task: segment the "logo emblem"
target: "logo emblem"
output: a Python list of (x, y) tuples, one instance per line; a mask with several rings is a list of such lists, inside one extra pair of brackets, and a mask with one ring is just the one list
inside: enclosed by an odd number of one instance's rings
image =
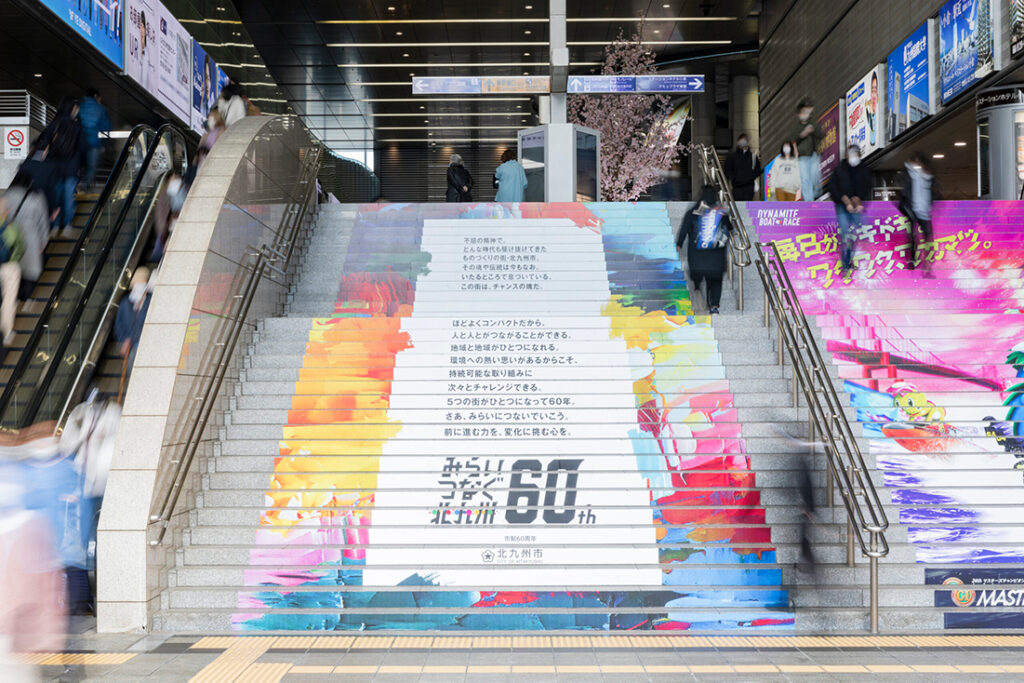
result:
[[(953, 602), (959, 607), (968, 607), (973, 604), (975, 597), (975, 591), (968, 588), (955, 589), (950, 591), (950, 596)], [(953, 586), (963, 586), (963, 581), (956, 577), (949, 577), (942, 584)]]

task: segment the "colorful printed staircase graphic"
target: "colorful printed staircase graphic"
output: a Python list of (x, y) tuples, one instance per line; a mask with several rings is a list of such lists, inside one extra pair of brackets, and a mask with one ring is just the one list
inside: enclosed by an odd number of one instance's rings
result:
[[(321, 217), (288, 318), (263, 320), (219, 454), (214, 461), (160, 624), (204, 630), (696, 630), (707, 631), (792, 629), (794, 621), (738, 422), (709, 320), (693, 316), (664, 204), (479, 205), (368, 205), (352, 211), (347, 246), (331, 223), (345, 220), (329, 207)], [(249, 539), (226, 525), (256, 521)]]
[(834, 212), (830, 204), (796, 205), (779, 212), (780, 204), (750, 205), (750, 215), (762, 241), (777, 240), (806, 313), (813, 315), (857, 412), (871, 454), (898, 511), (898, 518), (922, 570), (924, 585), (938, 586), (928, 598), (944, 617), (932, 627), (955, 629), (1024, 629), (1024, 419), (1024, 292), (1022, 286), (1024, 205), (1017, 202), (958, 202), (936, 206), (934, 243), (927, 245), (916, 271), (906, 267), (907, 234), (893, 204), (871, 205), (858, 247), (856, 275), (848, 283), (838, 274)]

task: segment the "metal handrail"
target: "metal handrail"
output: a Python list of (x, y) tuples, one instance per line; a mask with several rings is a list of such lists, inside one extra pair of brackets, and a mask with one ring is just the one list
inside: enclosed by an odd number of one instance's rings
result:
[[(768, 325), (770, 309), (776, 319), (779, 330), (779, 365), (783, 364), (785, 353), (790, 356), (793, 369), (793, 407), (799, 406), (799, 393), (803, 393), (807, 404), (810, 439), (813, 454), (815, 434), (820, 434), (825, 440), (824, 448), (828, 465), (827, 500), (830, 506), (834, 504), (834, 486), (838, 487), (847, 515), (847, 565), (855, 566), (855, 542), (870, 562), (870, 631), (877, 634), (879, 613), (878, 560), (888, 554), (889, 546), (885, 536), (889, 523), (883, 507), (825, 362), (784, 265), (776, 243), (758, 244), (752, 259), (762, 283), (765, 300), (764, 325)], [(739, 252), (748, 259), (733, 261), (734, 268), (750, 264), (750, 244), (744, 223), (725, 180), (724, 171), (713, 148), (709, 145), (691, 144), (690, 149), (698, 159), (706, 182), (719, 187), (733, 222), (732, 241), (740, 238), (731, 253)], [(739, 288), (742, 312), (742, 273), (740, 273)]]
[[(154, 144), (159, 144), (160, 137), (152, 127), (141, 124), (134, 127), (126, 140), (109, 178), (103, 186), (82, 231), (71, 252), (72, 256), (59, 274), (37, 324), (25, 345), (23, 351), (0, 396), (0, 419), (4, 415), (17, 387), (19, 378), (24, 376), (35, 357), (29, 350), (37, 347), (44, 333), (50, 315), (58, 306), (57, 298), (75, 274), (74, 260), (81, 254), (86, 241), (91, 240), (104, 206), (109, 202), (118, 179), (130, 160), (136, 140), (143, 135), (153, 135)], [(113, 229), (111, 233), (117, 235), (117, 229)], [(129, 197), (125, 202), (126, 207), (129, 203)]]
[(159, 501), (149, 519), (150, 525), (158, 525), (156, 537), (150, 541), (150, 546), (158, 546), (163, 542), (189, 474), (204, 433), (215, 408), (220, 390), (246, 323), (246, 319), (258, 289), (267, 271), (285, 275), (297, 242), (299, 231), (305, 221), (310, 205), (315, 201), (316, 181), (323, 149), (316, 145), (303, 161), (299, 176), (300, 198), (292, 201), (286, 208), (273, 246), (264, 245), (248, 252), (235, 274), (229, 299), (234, 305), (233, 315), (222, 318), (215, 331), (189, 395), (196, 397), (178, 423), (182, 438), (174, 438), (172, 442), (176, 450), (168, 459), (174, 466), (169, 486), (153, 498)]
[(729, 188), (721, 161), (714, 147), (708, 144), (690, 143), (688, 149), (691, 155), (697, 159), (706, 184), (710, 184), (720, 189), (724, 205), (729, 216), (732, 229), (728, 243), (730, 262), (730, 276), (736, 284), (738, 310), (742, 312), (744, 308), (744, 280), (740, 269), (750, 266), (752, 262), (750, 252), (752, 245), (748, 235), (745, 222)]

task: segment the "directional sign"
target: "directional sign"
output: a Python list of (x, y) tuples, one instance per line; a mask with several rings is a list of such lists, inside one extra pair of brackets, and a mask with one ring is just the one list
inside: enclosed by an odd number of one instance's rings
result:
[(705, 92), (705, 80), (703, 75), (654, 75), (650, 76), (636, 76), (635, 92), (662, 92), (695, 93)]
[(413, 77), (413, 94), (481, 94), (481, 79), (477, 77)]
[(602, 76), (569, 76), (566, 92), (573, 93), (630, 93), (635, 91), (635, 81), (636, 77), (632, 76), (600, 75)]

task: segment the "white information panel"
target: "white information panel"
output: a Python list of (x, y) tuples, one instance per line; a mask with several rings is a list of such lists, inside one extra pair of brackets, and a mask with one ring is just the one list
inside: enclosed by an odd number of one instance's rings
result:
[[(402, 424), (402, 430), (384, 445), (364, 573), (364, 585), (396, 585), (417, 572), (435, 574), (440, 586), (661, 586), (655, 533), (647, 488), (637, 468), (629, 431), (637, 429), (630, 354), (623, 339), (611, 339), (610, 319), (601, 315), (610, 293), (600, 233), (565, 220), (425, 220), (422, 247), (426, 252), (462, 256), (431, 260), (428, 273), (418, 278), (414, 314), (403, 322), (413, 347), (397, 354), (389, 419)], [(451, 347), (487, 330), (487, 339), (517, 340), (515, 344), (461, 344), (456, 354)], [(545, 316), (529, 315), (544, 300)], [(453, 240), (462, 241), (462, 249), (452, 249)]]

